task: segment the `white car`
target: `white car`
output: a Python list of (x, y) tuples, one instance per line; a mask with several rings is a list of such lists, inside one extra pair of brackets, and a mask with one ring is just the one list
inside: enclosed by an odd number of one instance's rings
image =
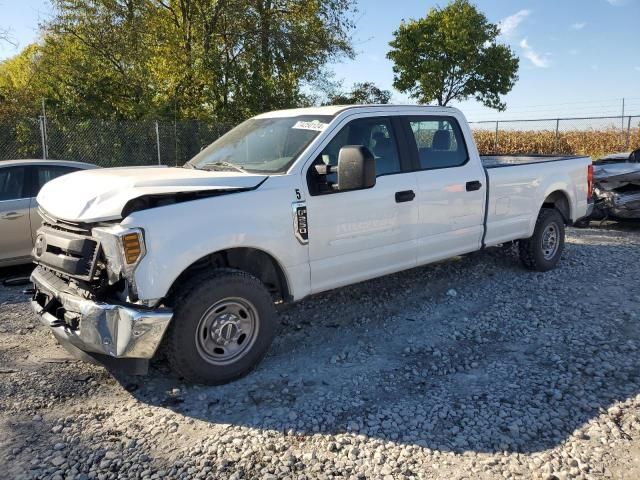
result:
[(31, 253), (36, 231), (40, 226), (41, 220), (36, 210), (36, 197), (39, 191), (45, 183), (59, 176), (79, 170), (95, 168), (97, 166), (86, 163), (68, 161), (46, 160), (2, 160), (0, 166), (0, 267), (12, 265), (32, 263)]
[(309, 295), (511, 241), (518, 241), (523, 265), (542, 272), (555, 267), (563, 251), (565, 226), (587, 215), (591, 207), (591, 159), (587, 157), (500, 156), (480, 158), (464, 115), (453, 107), (387, 106), (337, 106), (270, 112), (249, 119), (202, 151), (182, 168), (120, 168), (78, 172), (48, 183), (37, 196), (45, 223), (38, 233), (33, 254), (39, 266), (32, 275), (36, 291), (32, 306), (62, 344), (80, 357), (112, 363), (128, 362), (144, 366), (164, 339), (170, 365), (177, 374), (191, 381), (212, 384), (228, 382), (249, 372), (264, 356), (277, 330), (275, 303), (301, 300)]

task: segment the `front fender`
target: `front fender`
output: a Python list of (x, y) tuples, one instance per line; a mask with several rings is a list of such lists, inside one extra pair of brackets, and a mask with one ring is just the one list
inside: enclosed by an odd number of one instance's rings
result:
[(149, 301), (165, 297), (174, 282), (184, 270), (203, 257), (222, 250), (243, 247), (261, 250), (273, 257), (282, 268), (292, 296), (296, 299), (306, 295), (310, 289), (308, 252), (307, 247), (296, 240), (293, 230), (293, 216), (290, 199), (286, 197), (284, 188), (265, 188), (266, 184), (258, 190), (208, 198), (160, 207), (133, 213), (122, 222), (123, 226), (136, 226), (144, 230), (146, 253), (134, 273), (139, 299)]

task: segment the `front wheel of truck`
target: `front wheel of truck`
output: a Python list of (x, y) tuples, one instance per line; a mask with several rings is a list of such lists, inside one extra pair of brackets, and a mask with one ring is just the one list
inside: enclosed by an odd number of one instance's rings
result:
[(552, 269), (556, 266), (561, 256), (564, 249), (565, 237), (565, 226), (563, 218), (559, 211), (551, 208), (542, 208), (537, 219), (533, 235), (528, 239), (519, 241), (519, 252), (520, 258), (525, 267), (531, 270), (544, 272)]
[(166, 350), (169, 363), (175, 373), (189, 382), (213, 385), (228, 383), (249, 373), (265, 355), (274, 337), (277, 323), (273, 299), (261, 281), (246, 272), (222, 268), (205, 277), (199, 276), (186, 283), (175, 297), (173, 318), (167, 334)]

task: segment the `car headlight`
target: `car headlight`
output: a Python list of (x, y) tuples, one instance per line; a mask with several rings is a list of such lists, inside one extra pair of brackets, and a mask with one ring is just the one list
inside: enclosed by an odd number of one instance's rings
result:
[(146, 253), (143, 230), (139, 228), (125, 228), (118, 225), (111, 227), (97, 227), (92, 229), (92, 235), (99, 240), (107, 262), (107, 271), (109, 283), (114, 284), (122, 278), (127, 280), (135, 295), (135, 290), (134, 271)]

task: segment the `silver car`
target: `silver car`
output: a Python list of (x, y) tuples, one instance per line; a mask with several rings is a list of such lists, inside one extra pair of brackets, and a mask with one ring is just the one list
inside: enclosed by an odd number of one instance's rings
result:
[(35, 233), (41, 224), (41, 219), (37, 212), (36, 197), (41, 187), (47, 182), (59, 176), (79, 170), (98, 168), (94, 165), (80, 162), (51, 160), (5, 160), (0, 162), (0, 267), (14, 265), (30, 263)]

